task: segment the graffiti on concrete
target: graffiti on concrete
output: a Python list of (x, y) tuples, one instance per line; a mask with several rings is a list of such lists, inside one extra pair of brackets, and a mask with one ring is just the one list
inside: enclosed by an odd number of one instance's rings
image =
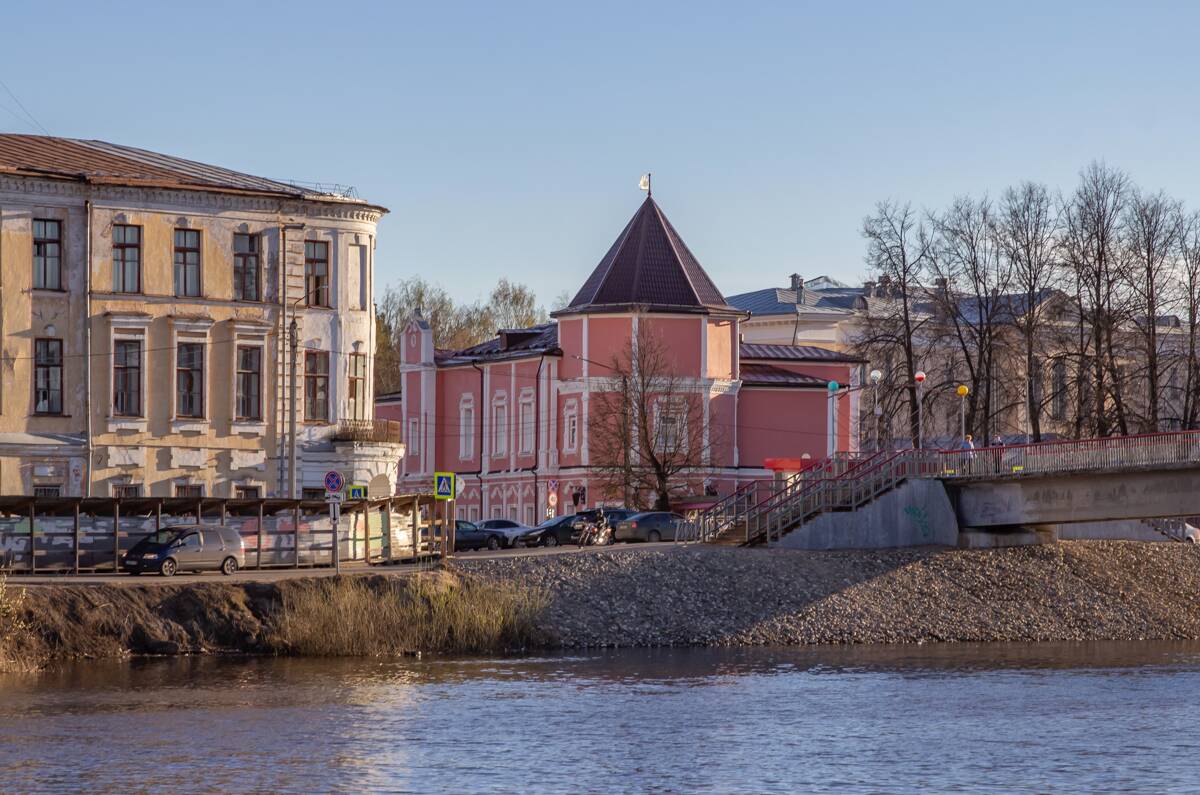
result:
[(932, 530), (927, 512), (923, 507), (910, 505), (905, 508), (904, 512), (915, 524), (922, 540), (929, 540), (932, 536)]

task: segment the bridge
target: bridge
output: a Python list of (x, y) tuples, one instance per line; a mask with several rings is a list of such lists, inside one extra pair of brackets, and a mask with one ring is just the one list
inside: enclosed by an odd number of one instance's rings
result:
[(959, 450), (910, 450), (855, 454), (840, 454), (785, 482), (758, 480), (745, 485), (699, 516), (690, 528), (698, 540), (737, 545), (760, 544), (819, 548), (900, 546), (927, 543), (958, 544), (960, 532), (1002, 533), (1075, 523), (1160, 519), (1200, 515), (1200, 430)]

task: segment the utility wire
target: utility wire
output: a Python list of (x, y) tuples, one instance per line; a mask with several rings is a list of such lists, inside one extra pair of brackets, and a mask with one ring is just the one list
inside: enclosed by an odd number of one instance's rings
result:
[(51, 134), (28, 110), (8, 85), (0, 78), (0, 87), (3, 87), (29, 119), (39, 129), (47, 136), (51, 136)]

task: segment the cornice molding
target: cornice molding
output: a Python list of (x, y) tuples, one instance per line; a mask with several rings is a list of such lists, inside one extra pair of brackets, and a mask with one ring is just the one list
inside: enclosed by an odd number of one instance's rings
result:
[(377, 225), (385, 210), (371, 205), (270, 196), (245, 195), (202, 189), (191, 190), (140, 186), (90, 185), (76, 181), (34, 178), (7, 175), (0, 177), (0, 192), (81, 199), (90, 198), (94, 201), (162, 205), (170, 211), (179, 208), (210, 211), (237, 210), (270, 213), (280, 215), (355, 221)]

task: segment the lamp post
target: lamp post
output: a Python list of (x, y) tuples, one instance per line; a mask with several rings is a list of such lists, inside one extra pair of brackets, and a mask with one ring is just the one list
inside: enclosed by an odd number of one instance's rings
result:
[(966, 385), (960, 384), (955, 391), (960, 398), (960, 439), (965, 440), (966, 436), (965, 421), (966, 399), (970, 391)]
[(838, 431), (837, 408), (837, 398), (840, 385), (836, 380), (830, 380), (827, 384), (828, 393), (827, 398), (830, 402), (830, 406), (828, 414), (830, 420), (829, 439), (829, 453), (831, 457), (837, 450), (837, 435)]
[(923, 385), (926, 379), (926, 373), (923, 371), (917, 371), (914, 375), (914, 380), (916, 385), (918, 422), (918, 432), (917, 449), (923, 449)]
[(882, 411), (879, 405), (878, 394), (878, 388), (883, 376), (882, 372), (878, 369), (872, 369), (869, 374), (869, 378), (872, 384), (873, 390), (873, 410), (875, 429), (875, 452), (881, 451), (880, 424), (880, 419)]

